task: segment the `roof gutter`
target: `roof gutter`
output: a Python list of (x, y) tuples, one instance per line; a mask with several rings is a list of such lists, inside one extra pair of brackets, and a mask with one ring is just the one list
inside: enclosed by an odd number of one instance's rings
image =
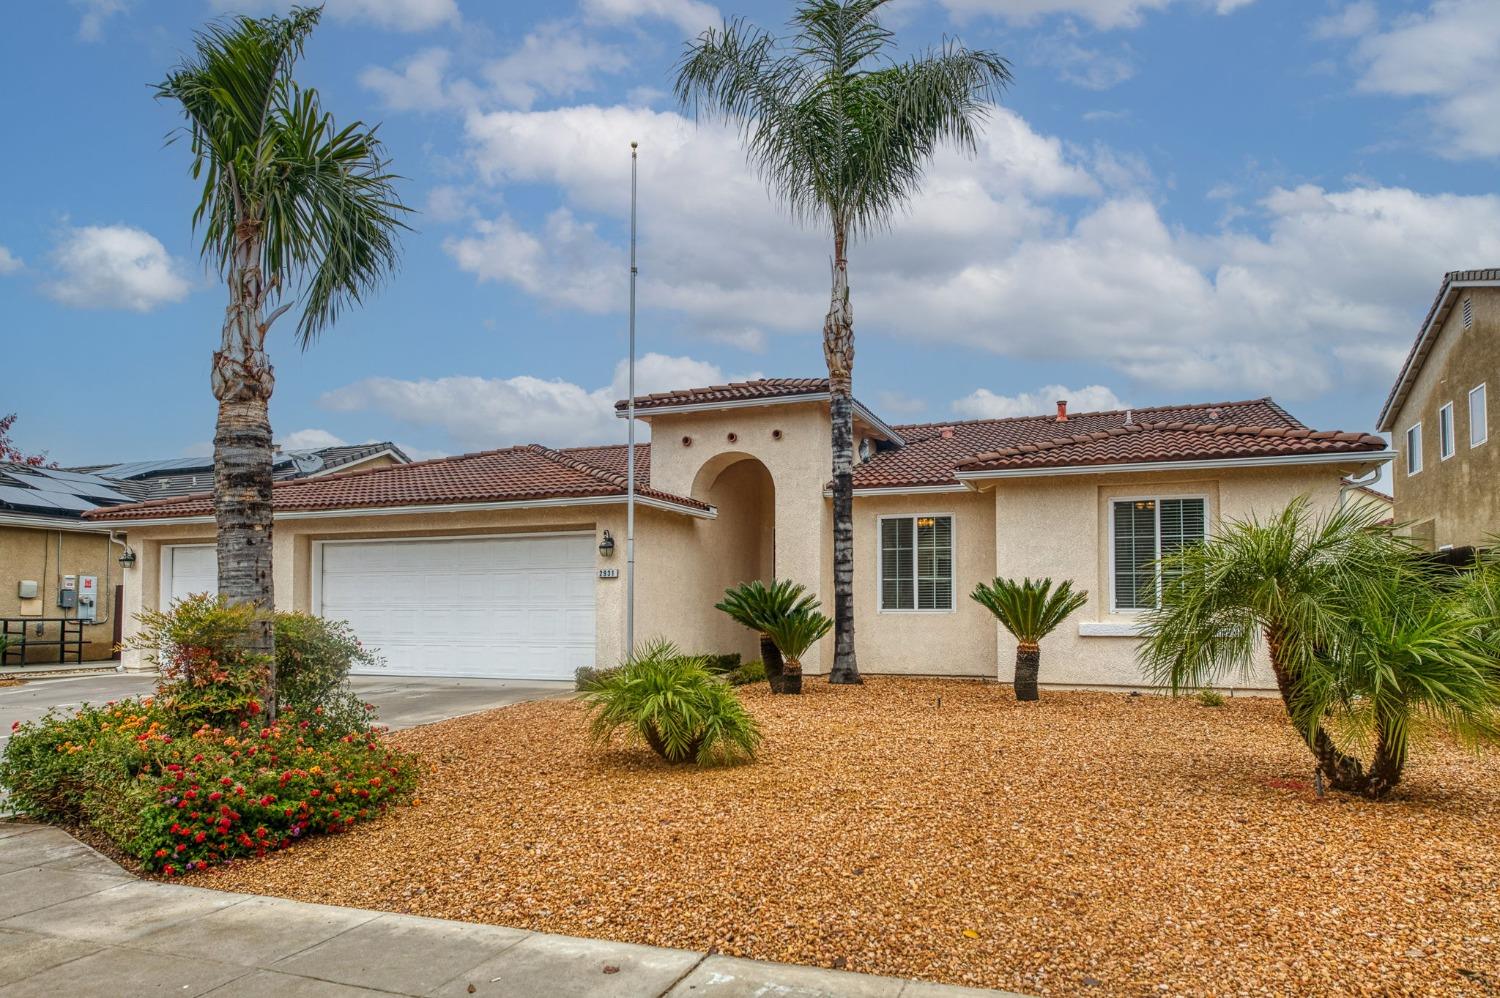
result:
[(996, 469), (979, 471), (957, 471), (954, 476), (964, 482), (996, 479), (1042, 477), (1064, 475), (1110, 474), (1183, 470), (1202, 470), (1340, 463), (1368, 463), (1390, 461), (1397, 453), (1388, 448), (1380, 451), (1293, 455), (1278, 457), (1253, 457), (1204, 460), (1141, 462), (1100, 465), (1077, 465)]
[(76, 519), (68, 519), (0, 511), (0, 526), (33, 527), (41, 529), (71, 532), (100, 533), (108, 532), (109, 528), (106, 524)]
[[(622, 496), (568, 497), (556, 499), (371, 507), (344, 507), (322, 510), (295, 510), (272, 514), (275, 520), (321, 519), (356, 516), (373, 516), (566, 507), (624, 504), (627, 497)], [(116, 518), (97, 522), (104, 524), (124, 524), (138, 526), (214, 523), (213, 515), (147, 517), (135, 519)], [(637, 494), (637, 504), (704, 519), (717, 519), (717, 508), (713, 507), (703, 510)]]
[(1382, 432), (1393, 432), (1394, 422), (1432, 345), (1429, 341), (1438, 327), (1445, 321), (1451, 309), (1452, 300), (1459, 289), (1478, 287), (1500, 287), (1500, 280), (1461, 280), (1449, 282), (1439, 302), (1420, 332), (1417, 340), (1402, 369), (1397, 381), (1380, 412), (1376, 428)]
[[(636, 418), (646, 418), (663, 413), (680, 414), (727, 409), (831, 400), (831, 393), (821, 392), (763, 398), (740, 399), (715, 402), (676, 404), (642, 407), (636, 406)], [(855, 415), (893, 443), (905, 446), (905, 440), (897, 432), (858, 401), (854, 399), (853, 406)], [(628, 418), (627, 411), (616, 408), (616, 418)]]

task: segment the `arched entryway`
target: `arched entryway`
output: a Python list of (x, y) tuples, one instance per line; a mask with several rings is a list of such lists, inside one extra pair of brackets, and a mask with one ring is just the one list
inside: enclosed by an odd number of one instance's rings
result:
[(700, 523), (701, 552), (709, 562), (707, 593), (707, 633), (713, 637), (714, 647), (694, 650), (711, 653), (738, 652), (748, 660), (760, 657), (757, 637), (712, 608), (727, 588), (749, 580), (769, 581), (775, 577), (775, 487), (771, 474), (761, 461), (745, 453), (730, 452), (717, 455), (704, 464), (696, 475), (691, 495), (718, 508), (717, 519)]

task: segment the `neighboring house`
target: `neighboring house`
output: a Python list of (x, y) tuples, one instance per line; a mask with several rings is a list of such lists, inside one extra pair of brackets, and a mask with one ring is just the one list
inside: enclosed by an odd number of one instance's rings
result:
[(1362, 510), (1368, 510), (1378, 515), (1377, 523), (1390, 524), (1394, 522), (1394, 497), (1372, 486), (1347, 479), (1343, 482), (1344, 507)]
[[(117, 633), (116, 590), (122, 573), (117, 560), (123, 552), (123, 542), (111, 543), (110, 524), (86, 522), (81, 517), (86, 510), (133, 501), (134, 497), (121, 490), (119, 483), (88, 474), (18, 464), (0, 463), (0, 618), (11, 635), (12, 648), (1, 667), (19, 665), (20, 631), (25, 629), (27, 662), (58, 661), (63, 648), (53, 643), (68, 632), (68, 661), (91, 661), (112, 659)], [(66, 595), (62, 591), (67, 579), (72, 579)], [(82, 649), (71, 643), (82, 638)]]
[(1491, 398), (1500, 388), (1500, 269), (1449, 272), (1446, 276), (1379, 416), (1379, 429), (1392, 435), (1398, 454), (1394, 468), (1395, 520), (1428, 549), (1493, 545), (1500, 532), (1500, 444), (1490, 440), (1499, 430)]
[[(194, 493), (213, 488), (213, 459), (202, 457), (60, 469), (0, 463), (0, 619), (7, 620), (12, 631), (26, 627), (28, 662), (58, 661), (58, 646), (38, 642), (55, 641), (63, 630), (57, 618), (82, 622), (82, 661), (112, 660), (121, 632), (120, 607), (121, 557), (126, 555), (128, 538), (118, 524), (85, 520), (81, 515), (88, 510), (144, 500)], [(392, 443), (384, 442), (275, 453), (273, 470), (278, 480), (315, 477), (337, 471), (376, 468), (408, 463), (408, 457)], [(67, 630), (74, 634), (79, 625), (70, 623)]]
[[(1049, 640), (1045, 679), (1054, 684), (1133, 686), (1141, 681), (1133, 658), (1138, 614), (1154, 600), (1153, 562), (1161, 551), (1201, 539), (1225, 518), (1272, 512), (1304, 493), (1323, 509), (1337, 504), (1343, 478), (1367, 474), (1392, 456), (1379, 436), (1309, 430), (1267, 398), (1241, 402), (893, 427), (856, 403), (854, 419), (860, 459), (855, 475), (856, 617), (860, 667), (866, 672), (1009, 678), (1014, 649), (987, 612), (967, 597), (975, 584), (999, 575), (1068, 577), (1091, 594), (1089, 604)], [(384, 654), (388, 673), (562, 679), (579, 666), (616, 662), (624, 652), (626, 459), (623, 445), (559, 449), (531, 445), (274, 486), (276, 605), (350, 620), (361, 638)], [(829, 398), (823, 379), (771, 379), (642, 397), (636, 413), (651, 426), (653, 442), (638, 449), (636, 636), (670, 638), (687, 650), (757, 653), (756, 637), (713, 608), (725, 588), (746, 579), (788, 577), (810, 585), (828, 608), (832, 601)], [(213, 585), (213, 530), (209, 495), (96, 511), (89, 518), (126, 527), (141, 559), (128, 575), (127, 608), (131, 613)], [(825, 639), (807, 665), (815, 673), (831, 666), (832, 640)], [(1244, 685), (1271, 686), (1264, 668)]]

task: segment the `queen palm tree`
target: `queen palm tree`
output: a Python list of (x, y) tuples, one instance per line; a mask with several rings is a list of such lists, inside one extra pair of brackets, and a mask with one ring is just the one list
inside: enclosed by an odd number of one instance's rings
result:
[(1038, 680), (1041, 640), (1053, 631), (1070, 615), (1087, 603), (1087, 592), (1073, 590), (1071, 580), (1065, 580), (1054, 589), (1051, 578), (1035, 580), (1028, 577), (1018, 584), (1014, 579), (997, 578), (989, 585), (980, 582), (970, 596), (989, 610), (1017, 641), (1013, 689), (1017, 701), (1035, 701), (1039, 699)]
[(1332, 788), (1372, 798), (1385, 797), (1401, 778), (1413, 732), (1435, 727), (1476, 745), (1500, 737), (1500, 652), (1494, 642), (1495, 620), (1484, 611), (1496, 578), (1480, 574), (1465, 580), (1423, 560), (1369, 510), (1346, 509), (1315, 517), (1303, 497), (1272, 518), (1227, 522), (1208, 543), (1186, 547), (1162, 560), (1161, 608), (1146, 614), (1147, 631), (1139, 655), (1150, 680), (1174, 688), (1212, 685), (1231, 670), (1248, 670), (1261, 639), (1289, 716)]
[(802, 0), (791, 22), (792, 35), (782, 39), (737, 19), (708, 30), (688, 45), (678, 70), (674, 92), (694, 116), (724, 119), (738, 126), (749, 157), (774, 195), (788, 206), (795, 218), (830, 233), (833, 241), (831, 302), (823, 327), (823, 348), (830, 381), (834, 523), (834, 586), (835, 656), (830, 682), (858, 683), (853, 610), (853, 316), (848, 278), (848, 251), (851, 243), (888, 225), (896, 211), (918, 191), (925, 167), (941, 144), (973, 152), (978, 128), (1011, 75), (1007, 62), (993, 52), (970, 50), (955, 42), (903, 61), (895, 59), (896, 39), (878, 17), (887, 0)]
[(267, 407), (275, 381), (266, 349), (267, 332), (284, 313), (301, 305), (297, 339), (305, 350), (346, 308), (357, 303), (394, 269), (404, 209), (375, 129), (357, 121), (339, 128), (322, 108), (317, 91), (299, 86), (291, 72), (320, 16), (320, 8), (293, 8), (288, 17), (234, 17), (211, 24), (195, 35), (194, 53), (156, 86), (156, 96), (178, 102), (187, 121), (178, 134), (188, 137), (193, 177), (202, 180), (202, 194), (192, 219), (202, 234), (201, 252), (227, 283), (229, 301), (211, 371), (211, 387), (218, 404), (214, 488), (219, 592), (232, 602), (252, 602), (264, 608), (246, 641), (251, 651), (272, 655), (272, 439)]

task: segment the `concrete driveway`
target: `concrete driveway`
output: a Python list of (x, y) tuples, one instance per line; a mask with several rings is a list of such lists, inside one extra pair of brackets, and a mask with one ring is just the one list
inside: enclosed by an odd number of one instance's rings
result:
[[(352, 678), (352, 685), (362, 698), (376, 705), (381, 723), (396, 730), (528, 701), (571, 694), (573, 683), (565, 681), (558, 682), (358, 676)], [(83, 703), (101, 704), (108, 701), (149, 694), (155, 686), (155, 676), (117, 673), (27, 681), (22, 686), (0, 687), (0, 747), (9, 738), (12, 722), (38, 720), (51, 709), (74, 710)]]

